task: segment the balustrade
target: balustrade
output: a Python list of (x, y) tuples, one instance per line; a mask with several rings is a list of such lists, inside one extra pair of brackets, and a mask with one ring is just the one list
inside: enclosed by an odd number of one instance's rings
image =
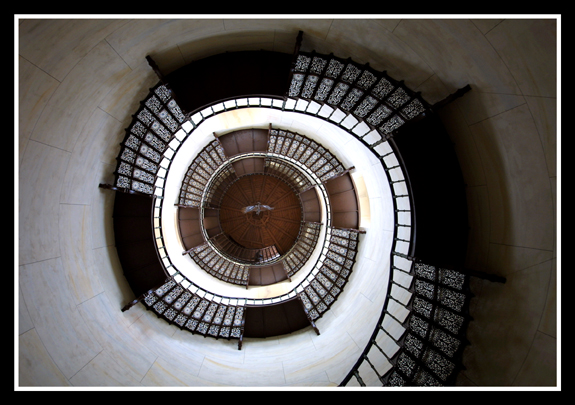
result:
[(288, 131), (275, 129), (271, 128), (270, 131), (268, 147), (268, 152), (280, 155), (295, 160), (309, 170), (323, 182), (345, 170), (340, 161), (328, 150), (313, 140), (298, 134)]
[(190, 251), (189, 254), (195, 262), (205, 271), (209, 274), (223, 281), (233, 284), (247, 286), (249, 278), (249, 265), (246, 263), (241, 263), (229, 259), (224, 256), (210, 244), (206, 242)]
[(293, 248), (286, 254), (283, 260), (283, 265), (288, 278), (294, 276), (307, 262), (316, 246), (320, 233), (321, 223), (305, 222), (303, 226), (297, 241)]
[(196, 294), (185, 288), (173, 278), (170, 278), (160, 287), (145, 294), (142, 302), (148, 310), (150, 310), (160, 317), (182, 329), (208, 337), (242, 340), (243, 335), (243, 328), (245, 320), (245, 305), (234, 305)]
[[(313, 322), (321, 317), (341, 294), (353, 267), (357, 246), (358, 236), (363, 232), (356, 229), (349, 230), (330, 227), (330, 234), (333, 239), (325, 242), (323, 249), (325, 256), (323, 260), (317, 262), (316, 267), (319, 271), (308, 276), (295, 293), (303, 303), (308, 318)], [(316, 170), (320, 184), (348, 172), (329, 151), (314, 141), (303, 143), (301, 135), (285, 131), (272, 132), (270, 127), (269, 135), (274, 134), (276, 141), (281, 138), (281, 142), (270, 142), (266, 153), (275, 155), (276, 147), (280, 143), (284, 153), (292, 158), (302, 156), (306, 159), (294, 160), (301, 167)], [(208, 156), (213, 159), (197, 166), (204, 170), (204, 176), (193, 178), (194, 169), (187, 171), (178, 203), (180, 210), (201, 209), (201, 199), (189, 198), (189, 194), (200, 195), (198, 191), (204, 192), (208, 183), (204, 181), (208, 177), (213, 181), (217, 178), (210, 163), (215, 161), (214, 156), (218, 156), (225, 167), (229, 159), (223, 152), (221, 145), (216, 139), (207, 146), (199, 155)], [(227, 277), (230, 282), (240, 285), (247, 286), (249, 278), (249, 266), (241, 266), (224, 261), (208, 244), (204, 243), (187, 251), (204, 270), (217, 277)], [(307, 261), (302, 252), (310, 252), (309, 248), (314, 245), (313, 239), (318, 237), (318, 231), (323, 225), (312, 221), (306, 223), (310, 226), (302, 233), (301, 241), (303, 250), (296, 248), (283, 261), (284, 268), (289, 276), (295, 274), (295, 270)], [(198, 112), (194, 117), (190, 117), (191, 130), (176, 140), (180, 145), (201, 122), (213, 114), (214, 110), (211, 106), (207, 111)], [(165, 256), (161, 232), (156, 239), (161, 259), (169, 272), (173, 275), (183, 276), (172, 266), (169, 256)], [(248, 100), (246, 105), (267, 105), (271, 108), (286, 109), (291, 105), (286, 101), (279, 103), (272, 99), (268, 101), (254, 98)], [(164, 315), (166, 308), (163, 303), (157, 306), (162, 312), (160, 316), (168, 320), (172, 317), (172, 312), (167, 312), (168, 317)], [(301, 187), (302, 192), (312, 191), (313, 184), (308, 181)], [(162, 198), (157, 198), (155, 212), (159, 212), (163, 203)], [(234, 181), (235, 171), (229, 170), (227, 174), (228, 182)], [(268, 162), (272, 162), (282, 156), (267, 155)], [(288, 293), (284, 299), (292, 299), (295, 295)], [(209, 330), (208, 325), (203, 325), (199, 331)], [(217, 198), (211, 198), (212, 206), (216, 206)], [(183, 318), (175, 316), (179, 326)], [(200, 325), (196, 321), (190, 321), (189, 325)], [(155, 311), (153, 306), (147, 305), (148, 309)], [(348, 236), (348, 240), (342, 236), (345, 232)], [(329, 198), (325, 191), (323, 198)], [(350, 242), (353, 247), (344, 246)], [(329, 207), (327, 215), (332, 215)], [(225, 188), (229, 183), (223, 185), (220, 189)], [(317, 331), (317, 327), (312, 323), (313, 328)], [(206, 175), (212, 172), (212, 177)], [(162, 185), (162, 179), (157, 183)], [(284, 298), (279, 297), (280, 303)], [(186, 280), (193, 286), (193, 282)]]
[(359, 235), (363, 232), (358, 230), (333, 228), (332, 226), (328, 240), (326, 241), (327, 247), (326, 256), (317, 273), (299, 295), (310, 317), (314, 321), (318, 319), (327, 311), (340, 295), (352, 271), (359, 241)]
[[(154, 219), (161, 212), (164, 177), (159, 172), (168, 169), (170, 160), (184, 140), (205, 120), (217, 113), (239, 108), (262, 107), (313, 115), (344, 129), (370, 149), (383, 165), (391, 187), (396, 223), (387, 298), (369, 344), (341, 385), (450, 385), (461, 367), (460, 354), (466, 344), (465, 336), (468, 302), (467, 277), (464, 273), (417, 262), (412, 255), (415, 235), (415, 219), (410, 184), (400, 154), (391, 138), (406, 123), (422, 118), (433, 109), (421, 96), (386, 74), (347, 59), (300, 50), (300, 36), (286, 97), (251, 97), (222, 100), (185, 117), (163, 83), (152, 89), (129, 127), (118, 158), (114, 188), (153, 195), (155, 186), (159, 190), (155, 200)], [(245, 305), (222, 304), (225, 298), (216, 296), (210, 299), (192, 292), (193, 282), (180, 283), (175, 276), (186, 279), (173, 266), (166, 252), (160, 228), (155, 239), (161, 261), (172, 277), (163, 287), (146, 293), (142, 302), (159, 316), (184, 329), (207, 336), (239, 339), (241, 344)], [(314, 269), (297, 288), (278, 301), (300, 299), (314, 329), (319, 333), (314, 322), (324, 314), (340, 295), (352, 271), (362, 230), (338, 228), (331, 223), (333, 213), (328, 205), (325, 245)], [(264, 156), (267, 173), (291, 180), (301, 195), (315, 186), (308, 176), (298, 176), (297, 170), (279, 163), (283, 157), (294, 162), (324, 183), (343, 174), (346, 170), (331, 153), (316, 142), (299, 134), (270, 127)], [(200, 154), (185, 176), (178, 204), (199, 208), (217, 208), (222, 193), (238, 177), (217, 136)], [(206, 242), (187, 251), (201, 267), (217, 277), (227, 277), (233, 284), (248, 285), (250, 267), (225, 260)], [(305, 221), (306, 227), (293, 250), (286, 255), (283, 264), (288, 276), (307, 261), (322, 225), (314, 221)], [(169, 160), (165, 166), (160, 165), (162, 157)], [(183, 138), (176, 136), (181, 128)], [(460, 96), (467, 88), (453, 96)], [(202, 207), (202, 196), (207, 206)]]
[[(236, 131), (219, 136), (202, 149), (189, 166), (181, 185), (179, 207), (200, 208), (200, 216), (210, 208), (220, 209), (222, 199), (229, 187), (243, 177), (236, 172), (241, 168), (237, 165), (247, 160), (260, 159), (264, 161), (262, 173), (283, 179), (296, 190), (296, 194), (311, 192), (314, 187), (313, 179), (302, 170), (308, 170), (320, 182), (325, 182), (347, 173), (337, 158), (329, 151), (316, 142), (302, 135), (288, 131), (275, 129), (270, 126), (269, 130), (257, 129)], [(221, 226), (215, 235), (204, 234), (205, 243), (201, 247), (185, 246), (184, 254), (189, 254), (199, 266), (221, 280), (247, 286), (249, 278), (249, 270), (236, 265), (266, 264), (276, 259), (281, 259), (288, 279), (297, 273), (305, 264), (315, 248), (319, 236), (320, 218), (315, 221), (304, 221), (294, 246), (281, 257), (266, 250), (242, 248), (238, 243), (222, 233)], [(224, 259), (235, 262), (236, 266), (223, 266)], [(264, 260), (256, 263), (254, 256), (260, 252)], [(184, 242), (191, 238), (187, 235), (181, 235)], [(240, 172), (245, 176), (245, 163)], [(357, 198), (354, 193), (353, 200), (357, 204)], [(320, 207), (316, 207), (317, 212), (321, 213)]]
[(300, 51), (297, 55), (288, 92), (289, 97), (302, 99), (339, 109), (365, 123), (372, 129), (376, 130), (383, 136), (389, 136), (402, 125), (428, 111), (432, 107), (417, 93), (412, 91), (402, 82), (389, 77), (386, 72), (379, 72), (371, 68), (369, 64), (361, 65), (349, 59), (336, 58), (333, 54), (325, 55), (314, 52), (304, 52)]
[(247, 248), (232, 240), (229, 236), (224, 233), (220, 233), (212, 239), (215, 248), (226, 256), (229, 256), (231, 260), (237, 261), (246, 264), (266, 264), (281, 256), (274, 245), (261, 248)]
[[(453, 385), (458, 371), (462, 368), (461, 359), (462, 351), (468, 343), (465, 336), (466, 327), (470, 319), (468, 311), (470, 295), (468, 288), (469, 277), (463, 272), (422, 263), (414, 261), (409, 271), (399, 268), (397, 270), (410, 278), (408, 282), (400, 281), (401, 275), (394, 275), (396, 292), (390, 291), (388, 304), (369, 346), (354, 368), (354, 372), (350, 373), (342, 385), (353, 385), (351, 379), (362, 385), (405, 386), (436, 386)], [(391, 349), (389, 343), (383, 348), (378, 345), (379, 336), (383, 333), (395, 343)], [(397, 319), (391, 312), (405, 314), (404, 319)], [(385, 361), (375, 361), (383, 354)], [(369, 367), (362, 366), (365, 360)], [(389, 331), (395, 330), (395, 336)], [(404, 299), (398, 298), (403, 295)]]
[[(221, 145), (216, 139), (206, 146), (202, 150), (190, 165), (186, 174), (182, 182), (179, 204), (200, 207), (203, 194), (207, 186), (215, 171), (221, 167), (227, 160)], [(236, 178), (233, 168), (227, 166), (225, 172), (219, 174), (214, 185), (208, 189), (212, 193), (206, 199), (211, 202), (218, 189), (219, 191), (221, 183), (228, 184)]]
[(133, 117), (130, 125), (126, 130), (126, 135), (121, 145), (121, 150), (117, 158), (117, 166), (114, 172), (116, 177), (115, 186), (122, 189), (131, 190), (151, 195), (154, 191), (156, 179), (160, 172), (162, 159), (171, 153), (167, 153), (171, 148), (170, 143), (178, 130), (186, 119), (168, 88), (161, 83), (151, 89), (146, 99), (142, 101), (139, 109)]

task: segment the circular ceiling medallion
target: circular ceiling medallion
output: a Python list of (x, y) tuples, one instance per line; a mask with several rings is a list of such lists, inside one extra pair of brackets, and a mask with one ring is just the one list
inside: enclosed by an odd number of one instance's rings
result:
[(280, 255), (287, 253), (297, 240), (302, 222), (302, 211), (299, 196), (285, 181), (274, 176), (263, 174), (254, 174), (241, 177), (230, 186), (222, 198), (219, 212), (222, 231), (230, 238), (238, 244), (249, 249), (262, 249), (270, 247), (274, 247)]

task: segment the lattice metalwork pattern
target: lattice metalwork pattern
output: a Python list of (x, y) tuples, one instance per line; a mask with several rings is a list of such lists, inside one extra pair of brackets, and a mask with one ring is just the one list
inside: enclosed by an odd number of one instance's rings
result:
[(403, 343), (403, 347), (396, 360), (395, 366), (387, 377), (387, 386), (436, 386), (451, 385), (461, 363), (460, 356), (466, 344), (465, 333), (467, 323), (469, 319), (468, 314), (469, 297), (467, 276), (461, 272), (420, 263), (414, 263), (414, 276), (412, 309)]
[(142, 101), (139, 109), (134, 116), (131, 124), (126, 130), (126, 135), (121, 145), (121, 149), (117, 159), (118, 163), (115, 172), (115, 187), (147, 194), (153, 194), (155, 181), (160, 167), (160, 163), (174, 135), (186, 118), (167, 87), (161, 84), (152, 88), (146, 99)]
[(306, 99), (337, 108), (363, 121), (383, 135), (388, 135), (410, 120), (427, 111), (430, 107), (420, 95), (407, 88), (404, 83), (393, 79), (384, 72), (378, 72), (365, 65), (360, 65), (348, 59), (344, 60), (330, 55), (323, 55), (315, 53), (300, 52), (297, 57), (288, 93), (289, 97)]
[[(210, 179), (215, 171), (227, 160), (223, 148), (217, 139), (206, 145), (190, 165), (182, 182), (180, 191), (179, 204), (186, 205), (197, 207), (201, 205), (202, 195)], [(219, 175), (215, 182), (210, 188), (211, 195), (206, 197), (207, 200), (211, 200), (220, 183), (233, 174), (233, 168), (229, 165), (220, 176)]]
[[(285, 180), (300, 193), (312, 187), (312, 181), (299, 170), (286, 162), (284, 158), (292, 159), (300, 163), (309, 172), (313, 173), (323, 182), (346, 171), (343, 165), (331, 152), (310, 138), (288, 131), (270, 128), (268, 134), (268, 147), (264, 157), (265, 173)], [(200, 207), (202, 203), (202, 195), (206, 194), (203, 202), (205, 207), (219, 208), (223, 192), (238, 178), (230, 161), (226, 156), (224, 148), (217, 137), (205, 147), (191, 163), (181, 184), (179, 203), (181, 205)], [(238, 260), (228, 260), (227, 256), (218, 254), (210, 244), (207, 243), (189, 252), (196, 263), (210, 274), (221, 280), (240, 285), (247, 285), (249, 278), (249, 263)], [(291, 277), (304, 266), (314, 249), (318, 239), (321, 224), (305, 223), (294, 247), (281, 259), (287, 275)], [(218, 175), (213, 176), (217, 169)], [(239, 265), (245, 264), (246, 268)]]
[(299, 295), (311, 319), (315, 320), (319, 318), (328, 310), (338, 297), (343, 290), (346, 283), (352, 271), (356, 255), (360, 232), (356, 230), (332, 228), (329, 236), (327, 253), (322, 265), (315, 277), (305, 289)]
[(241, 339), (243, 334), (244, 312), (244, 307), (237, 305), (228, 305), (205, 298), (190, 291), (171, 278), (162, 286), (144, 296), (143, 302), (147, 309), (152, 311), (170, 323), (176, 325), (181, 329), (189, 331), (193, 333), (216, 338)]
[(300, 270), (305, 264), (311, 255), (317, 243), (320, 233), (321, 223), (305, 222), (302, 227), (300, 235), (297, 242), (289, 253), (284, 257), (283, 264), (285, 270), (288, 277), (292, 276)]
[(313, 186), (310, 180), (299, 171), (292, 166), (287, 164), (281, 159), (274, 157), (267, 156), (265, 159), (265, 170), (266, 174), (273, 175), (284, 180), (293, 187), (300, 193), (312, 187)]
[(343, 172), (344, 168), (337, 158), (328, 150), (313, 140), (298, 134), (283, 130), (275, 129), (270, 129), (268, 148), (268, 153), (275, 153), (295, 160), (302, 164), (318, 177), (323, 182)]
[(225, 258), (218, 254), (208, 243), (205, 243), (193, 249), (188, 253), (196, 263), (205, 271), (211, 275), (223, 281), (234, 284), (246, 286), (248, 284), (249, 276), (249, 265), (236, 263)]
[(280, 255), (274, 245), (258, 249), (256, 248), (247, 248), (233, 241), (224, 233), (220, 233), (211, 239), (216, 249), (225, 256), (231, 256), (232, 260), (252, 266), (266, 264), (275, 261)]

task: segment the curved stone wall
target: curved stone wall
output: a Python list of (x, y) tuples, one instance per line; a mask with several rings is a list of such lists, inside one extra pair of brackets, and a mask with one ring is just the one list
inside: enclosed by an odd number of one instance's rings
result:
[[(234, 49), (271, 49), (291, 53), (297, 30), (306, 32), (305, 49), (348, 56), (402, 79), (432, 103), (470, 82), (475, 90), (441, 112), (463, 168), (470, 211), (469, 268), (507, 277), (505, 285), (478, 279), (473, 280), (472, 322), (468, 334), (471, 343), (464, 356), (466, 367), (457, 384), (471, 388), (487, 386), (556, 386), (557, 334), (556, 320), (557, 248), (556, 240), (557, 138), (557, 20), (529, 16), (480, 19), (468, 15), (460, 18), (290, 19), (37, 19), (24, 16), (15, 22), (18, 33), (18, 181), (18, 373), (18, 386), (110, 386), (133, 387), (224, 386), (337, 386), (363, 347), (360, 314), (346, 313), (343, 303), (325, 319), (325, 331), (347, 323), (351, 327), (334, 339), (325, 332), (319, 336), (299, 334), (281, 345), (269, 340), (261, 350), (240, 351), (207, 338), (191, 342), (180, 332), (136, 307), (123, 314), (118, 309), (132, 298), (115, 254), (111, 213), (114, 195), (97, 188), (97, 183), (110, 183), (119, 144), (137, 106), (157, 80), (144, 58), (149, 53), (167, 72), (194, 60)], [(381, 307), (371, 281), (359, 279), (345, 300)], [(364, 177), (371, 204), (386, 194), (377, 185), (377, 175)], [(359, 268), (369, 267), (374, 262), (375, 242), (365, 239)], [(372, 212), (369, 229), (391, 229), (387, 217)], [(326, 362), (310, 363), (307, 358), (329, 348), (335, 352)], [(223, 118), (223, 126), (240, 127), (244, 124), (233, 113)], [(290, 117), (279, 121), (298, 131), (308, 125)], [(237, 377), (245, 368), (255, 372)], [(350, 142), (335, 135), (334, 142)]]

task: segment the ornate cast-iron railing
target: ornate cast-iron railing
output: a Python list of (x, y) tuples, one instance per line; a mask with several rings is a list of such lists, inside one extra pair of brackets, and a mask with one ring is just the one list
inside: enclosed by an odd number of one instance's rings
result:
[[(325, 243), (324, 249), (326, 260), (316, 263), (316, 268), (321, 269), (316, 276), (310, 277), (303, 283), (285, 296), (276, 298), (278, 300), (291, 299), (295, 296), (299, 296), (313, 315), (314, 319), (318, 319), (333, 303), (341, 291), (341, 287), (351, 268), (350, 263), (345, 261), (348, 250), (342, 255), (343, 250), (334, 251), (333, 248), (342, 246), (336, 243)], [(388, 146), (387, 150), (380, 146), (377, 153), (386, 169), (388, 165), (394, 169), (386, 172), (390, 178), (392, 186), (397, 219), (396, 233), (398, 237), (392, 255), (395, 259), (393, 263), (394, 268), (404, 271), (409, 271), (409, 243), (401, 242), (411, 240), (412, 226), (409, 188), (406, 180), (397, 166), (397, 157), (386, 141), (383, 146)], [(252, 107), (269, 108), (275, 108), (286, 111), (302, 112), (296, 108), (296, 100), (286, 100), (258, 97), (241, 100), (229, 100), (201, 111), (189, 119), (190, 132), (181, 132), (178, 143), (191, 134), (195, 128), (217, 111), (227, 111), (231, 109)], [(207, 296), (214, 296), (209, 292), (201, 289), (174, 268), (164, 246), (161, 227), (158, 225), (156, 241), (161, 258), (167, 270), (176, 281), (192, 291), (196, 289), (198, 293)], [(154, 219), (159, 220), (163, 201), (161, 195), (164, 178), (158, 178), (159, 191), (155, 197)], [(331, 240), (332, 232), (338, 233), (342, 230), (327, 227), (328, 235), (327, 240)], [(257, 304), (258, 300), (245, 299), (240, 306)], [(361, 234), (354, 230), (350, 230), (349, 237), (355, 237), (359, 240)], [(396, 274), (392, 281), (394, 286), (403, 285)], [(166, 158), (161, 166), (169, 170), (170, 159)], [(396, 293), (396, 289), (392, 288), (392, 293), (398, 300), (403, 292)], [(343, 266), (338, 267), (337, 261), (331, 260), (336, 257), (343, 262)], [(231, 299), (228, 297), (221, 297), (215, 296), (216, 299)], [(329, 198), (324, 190), (324, 198)], [(267, 300), (260, 300), (263, 305)], [(352, 251), (356, 250), (353, 243)], [(339, 126), (337, 122), (329, 121)]]
[(361, 65), (349, 59), (342, 59), (332, 55), (324, 55), (313, 52), (298, 52), (293, 68), (288, 97), (304, 100), (333, 108), (360, 121), (368, 126), (370, 130), (375, 130), (383, 137), (391, 136), (394, 131), (407, 122), (417, 118), (423, 113), (430, 110), (431, 106), (422, 98), (420, 93), (413, 92), (402, 82), (389, 77), (386, 72), (379, 72), (373, 69), (367, 64)]
[[(301, 109), (301, 104), (294, 99), (280, 99), (265, 97), (250, 97), (243, 99), (227, 100), (198, 112), (189, 118), (171, 140), (170, 154), (164, 156), (158, 166), (167, 173), (172, 159), (180, 144), (205, 120), (217, 113), (239, 108), (257, 107), (262, 108), (273, 108), (285, 111), (291, 111), (303, 113), (309, 113), (310, 109)], [(394, 205), (397, 210), (397, 234), (399, 238), (407, 241), (411, 240), (412, 228), (410, 211), (411, 209), (409, 187), (401, 169), (397, 167), (397, 153), (389, 146), (389, 142), (380, 142), (372, 148), (382, 162), (383, 168), (394, 167), (386, 172), (392, 185)], [(174, 281), (183, 286), (192, 293), (218, 300), (228, 300), (233, 298), (216, 296), (196, 285), (177, 270), (173, 265), (163, 243), (163, 237), (160, 222), (161, 217), (163, 186), (166, 176), (156, 176), (156, 187), (151, 195), (154, 199), (154, 227), (156, 231), (156, 242), (161, 260)], [(321, 295), (325, 289), (319, 288), (326, 279), (321, 278), (316, 281), (314, 276), (309, 278), (291, 292), (276, 300), (291, 299), (295, 296), (301, 296), (305, 291), (305, 297), (314, 297), (318, 306), (317, 314), (323, 313), (333, 302), (332, 298), (337, 289), (329, 290), (330, 294), (325, 301), (318, 301), (318, 290)], [(410, 261), (406, 258), (409, 253), (409, 243), (401, 243), (397, 240), (392, 255), (395, 259), (393, 266), (404, 271), (409, 271), (409, 265)], [(325, 275), (332, 262), (328, 261), (325, 263), (317, 261), (316, 268), (324, 268), (318, 274)], [(349, 270), (349, 263), (347, 268), (343, 266), (344, 272), (336, 278), (333, 286), (339, 286)], [(345, 128), (342, 123), (334, 120), (337, 114), (331, 114), (323, 118), (340, 127)], [(240, 307), (250, 304), (257, 304), (258, 300), (246, 299), (241, 301)], [(365, 144), (370, 146), (367, 142), (357, 135), (353, 134)], [(329, 244), (322, 248), (327, 252)], [(331, 227), (326, 229), (331, 236)], [(323, 189), (324, 198), (328, 198), (326, 193)], [(264, 305), (267, 300), (259, 300)]]
[[(174, 267), (163, 243), (163, 231), (160, 223), (163, 200), (163, 185), (173, 157), (185, 138), (190, 135), (199, 124), (213, 114), (219, 106), (212, 106), (199, 112), (185, 121), (178, 131), (167, 133), (157, 129), (158, 120), (148, 116), (148, 111), (137, 114), (132, 125), (127, 130), (126, 140), (122, 143), (118, 161), (119, 170), (115, 171), (116, 181), (114, 186), (100, 185), (103, 187), (126, 192), (150, 195), (154, 199), (153, 225), (159, 257), (166, 270), (172, 276), (165, 283), (172, 287), (171, 293), (166, 295), (166, 285), (151, 290), (139, 300), (148, 308), (167, 321), (191, 332), (214, 337), (236, 338), (240, 340), (240, 347), (243, 336), (242, 329), (224, 329), (216, 333), (217, 326), (187, 315), (191, 307), (182, 312), (185, 307), (181, 304), (192, 297), (202, 297), (203, 302), (212, 302), (206, 307), (216, 310), (214, 305), (226, 301), (234, 301), (234, 298), (217, 296), (195, 285)], [(305, 310), (311, 320), (316, 319), (327, 310), (343, 289), (342, 281), (348, 275), (355, 257), (355, 246), (348, 254), (340, 249), (336, 253), (351, 257), (353, 261), (348, 260), (340, 276), (324, 266), (318, 277), (310, 276), (292, 291), (281, 297), (273, 298), (274, 302), (292, 300), (295, 296), (302, 301), (312, 302), (312, 306), (306, 305)], [(323, 156), (311, 155), (322, 162), (323, 169), (318, 165), (314, 166), (325, 180), (343, 170), (340, 164), (333, 165), (334, 161), (332, 154), (325, 159), (326, 150), (319, 150)], [(306, 261), (301, 250), (296, 249), (285, 257), (291, 275)], [(160, 157), (150, 151), (148, 142), (162, 148), (162, 144), (154, 142), (152, 127), (164, 135), (164, 154)], [(278, 99), (258, 98), (246, 99), (245, 107), (253, 107), (255, 102), (258, 107), (277, 105)], [(233, 308), (243, 308), (247, 305), (268, 305), (271, 300), (236, 299)], [(304, 233), (309, 233), (312, 240), (317, 238), (317, 230), (321, 224), (309, 223)], [(161, 84), (151, 89), (149, 97), (156, 100), (158, 93), (166, 95), (166, 90)], [(328, 225), (324, 232), (328, 235), (339, 230), (329, 226), (330, 211), (328, 205), (326, 214)], [(321, 249), (335, 257), (334, 245), (327, 245)], [(331, 287), (327, 277), (332, 277), (334, 286), (326, 297), (324, 287)], [(150, 126), (145, 132), (140, 116), (146, 116)], [(321, 180), (317, 179), (320, 194), (328, 200), (327, 192), (321, 187)], [(232, 100), (231, 108), (241, 108), (243, 100)], [(143, 148), (136, 140), (147, 135), (148, 141)], [(146, 185), (142, 186), (142, 168), (146, 171)], [(302, 238), (303, 242), (311, 246), (310, 238)], [(222, 103), (221, 107), (226, 110), (230, 103)], [(154, 165), (147, 164), (152, 156)], [(300, 169), (308, 168), (300, 162)], [(315, 267), (323, 266), (319, 260)], [(286, 107), (282, 100), (280, 109)], [(165, 98), (165, 102), (170, 103), (169, 98)], [(155, 111), (165, 111), (157, 107)], [(322, 147), (314, 143), (316, 149)], [(277, 155), (269, 161), (277, 160)], [(197, 298), (189, 302), (198, 302)], [(200, 312), (193, 312), (197, 317)], [(332, 265), (337, 273), (338, 268)], [(157, 152), (161, 149), (153, 149)]]
[(151, 89), (145, 100), (141, 104), (137, 112), (133, 115), (131, 124), (126, 130), (126, 135), (121, 145), (121, 150), (117, 158), (117, 166), (114, 172), (116, 177), (114, 186), (126, 190), (131, 190), (149, 195), (153, 194), (157, 177), (165, 173), (160, 163), (172, 150), (170, 143), (174, 138), (176, 132), (186, 120), (186, 116), (182, 112), (168, 88), (160, 83)]
[[(470, 294), (467, 287), (468, 277), (465, 273), (452, 269), (446, 269), (418, 263), (413, 255), (415, 244), (415, 210), (407, 172), (393, 138), (404, 124), (420, 119), (470, 90), (468, 85), (433, 106), (405, 86), (403, 82), (392, 79), (384, 72), (376, 72), (367, 65), (362, 65), (333, 56), (299, 51), (301, 43), (297, 44), (288, 96), (297, 100), (298, 110), (334, 121), (364, 143), (381, 161), (392, 189), (396, 219), (391, 276), (386, 302), (372, 338), (355, 365), (341, 385), (383, 385), (387, 386), (410, 385), (452, 385), (461, 366), (461, 353), (466, 344), (465, 331), (469, 316), (467, 311)], [(453, 283), (446, 280), (458, 280)]]
[[(409, 352), (400, 357), (399, 350), (405, 330), (401, 333), (395, 332), (402, 324), (389, 313), (388, 308), (391, 304), (403, 306), (406, 311), (411, 311), (410, 302), (412, 295), (409, 291), (413, 277), (413, 259), (410, 255), (413, 230), (412, 216), (413, 212), (410, 197), (408, 180), (403, 175), (399, 152), (395, 150), (392, 137), (378, 142), (368, 142), (373, 138), (368, 132), (362, 136), (352, 131), (351, 133), (379, 157), (390, 181), (396, 215), (396, 232), (392, 254), (392, 272), (387, 302), (370, 344), (348, 377), (341, 384), (350, 385), (352, 376), (361, 386), (367, 378), (361, 378), (366, 364), (376, 364), (370, 352), (377, 347), (377, 336), (382, 332), (398, 344), (396, 352), (387, 352), (387, 374), (384, 370), (374, 371), (370, 365), (369, 367), (377, 376), (382, 385), (382, 378), (389, 384), (417, 384), (419, 380), (408, 380), (402, 372), (397, 359), (409, 359)], [(306, 105), (302, 111), (302, 103), (291, 99), (284, 100), (258, 97), (241, 100), (228, 100), (197, 113), (189, 122), (194, 128), (217, 111), (226, 111), (230, 109), (253, 107), (273, 108), (304, 113), (309, 113), (310, 109)], [(173, 268), (163, 246), (159, 242), (158, 249), (166, 267), (172, 274), (174, 280), (181, 284), (198, 288)], [(323, 292), (317, 283), (325, 280), (316, 280), (297, 293), (300, 297), (305, 290), (304, 303), (309, 296), (319, 297), (317, 291)], [(161, 197), (162, 177), (155, 177), (160, 191), (155, 197), (156, 205), (154, 218), (158, 220), (162, 201)], [(323, 118), (349, 131), (344, 124), (345, 118), (338, 121), (333, 121), (337, 114), (333, 113)], [(158, 166), (168, 171), (170, 158), (164, 157), (164, 161)], [(210, 297), (210, 292), (200, 290), (199, 293)], [(161, 229), (158, 229), (157, 243), (161, 240)], [(321, 274), (325, 274), (326, 266), (329, 267), (329, 260), (324, 266)], [(204, 325), (196, 333), (206, 330)], [(216, 299), (230, 299), (226, 297), (216, 297)], [(244, 300), (240, 308), (250, 300)], [(230, 334), (231, 338), (235, 338), (237, 334)], [(427, 369), (419, 365), (421, 371)], [(434, 382), (443, 382), (436, 378)], [(311, 115), (322, 117), (315, 113)], [(323, 303), (318, 306), (324, 308)], [(458, 367), (454, 367), (454, 374)], [(317, 288), (312, 291), (313, 285)]]
[[(346, 172), (340, 161), (328, 150), (313, 140), (299, 134), (288, 131), (275, 129), (270, 126), (267, 136), (267, 150), (260, 152), (248, 152), (227, 156), (225, 149), (217, 138), (202, 149), (189, 166), (182, 182), (178, 206), (205, 209), (220, 209), (220, 200), (229, 186), (238, 178), (233, 167), (234, 163), (250, 158), (263, 159), (263, 173), (283, 179), (299, 194)], [(204, 243), (186, 251), (201, 268), (219, 279), (233, 284), (248, 285), (250, 265), (256, 265), (253, 260), (246, 260), (228, 255), (224, 249), (219, 249), (221, 234), (211, 237), (203, 229)], [(273, 259), (282, 260), (282, 264), (288, 278), (292, 277), (298, 270), (304, 266), (314, 249), (319, 236), (319, 225), (304, 220), (294, 246), (281, 257), (273, 257), (259, 264), (269, 263)]]
[[(159, 256), (175, 282), (191, 293), (218, 301), (231, 300), (227, 297), (214, 296), (186, 279), (173, 265), (166, 251), (160, 225), (164, 176), (179, 145), (204, 120), (218, 113), (234, 109), (254, 107), (269, 108), (308, 114), (325, 120), (343, 129), (356, 138), (379, 159), (391, 185), (396, 224), (391, 255), (391, 269), (387, 298), (369, 344), (341, 385), (396, 385), (450, 385), (461, 366), (459, 355), (466, 342), (464, 336), (466, 325), (470, 318), (467, 314), (468, 297), (467, 278), (464, 273), (417, 262), (413, 256), (415, 240), (415, 216), (409, 179), (393, 138), (400, 125), (423, 116), (430, 111), (469, 90), (469, 85), (434, 106), (429, 106), (420, 96), (381, 72), (375, 72), (368, 66), (329, 56), (299, 52), (301, 42), (297, 43), (289, 90), (284, 98), (256, 95), (219, 101), (186, 117), (178, 114), (177, 103), (166, 96), (166, 88), (162, 83), (152, 89), (153, 101), (144, 100), (123, 143), (116, 174), (116, 184), (111, 188), (150, 194), (154, 199), (154, 225)], [(316, 264), (325, 278), (310, 278), (282, 298), (291, 299), (295, 296), (308, 297), (308, 308), (316, 308), (308, 292), (313, 285), (317, 304), (319, 291), (327, 292), (327, 285), (338, 285), (338, 277), (333, 278), (331, 260)], [(247, 299), (232, 306), (239, 309), (248, 304), (257, 304), (256, 300)], [(180, 124), (179, 128), (168, 125), (175, 120)], [(155, 152), (164, 151), (159, 162)], [(228, 336), (238, 337), (238, 328)], [(332, 229), (328, 225), (327, 230), (331, 242)], [(201, 331), (211, 330), (206, 324)]]
[(175, 277), (172, 277), (163, 285), (156, 289), (147, 293), (142, 301), (146, 308), (152, 311), (169, 322), (176, 325), (183, 330), (209, 337), (241, 340), (243, 335), (243, 328), (245, 321), (245, 305), (241, 301), (210, 296), (199, 292), (192, 292)]
[(470, 294), (468, 286), (469, 276), (459, 271), (415, 262), (408, 273), (403, 270), (395, 269), (408, 277), (403, 285), (397, 281), (390, 283), (390, 290), (397, 289), (396, 294), (390, 293), (387, 303), (368, 345), (349, 374), (340, 385), (345, 386), (447, 386), (454, 385), (457, 374), (462, 369), (461, 354), (468, 343), (465, 334), (470, 317), (468, 311)]

